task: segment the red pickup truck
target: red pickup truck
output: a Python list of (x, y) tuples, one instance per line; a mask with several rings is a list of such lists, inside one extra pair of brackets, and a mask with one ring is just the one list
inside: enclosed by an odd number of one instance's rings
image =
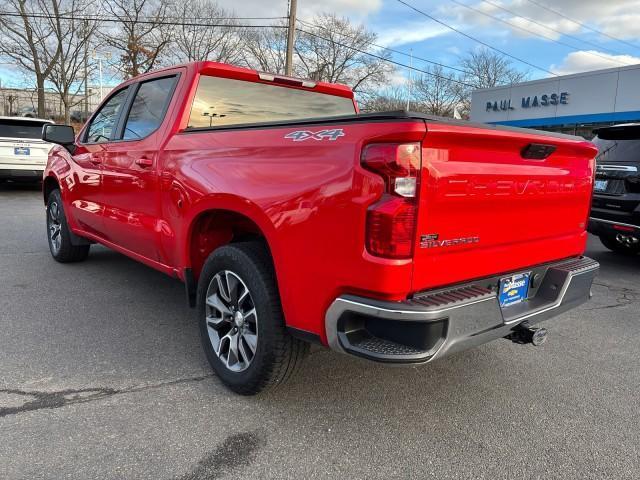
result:
[(215, 372), (232, 390), (247, 395), (280, 383), (290, 376), (313, 342), (366, 359), (397, 364), (424, 363), (504, 336), (519, 343), (542, 343), (545, 330), (531, 326), (587, 301), (599, 265), (584, 254), (597, 149), (590, 143), (574, 137), (468, 123), (404, 112), (360, 114), (348, 87), (278, 76), (211, 62), (200, 62), (169, 68), (133, 78), (114, 89), (76, 137), (69, 126), (45, 125), (43, 139), (57, 144), (50, 154), (43, 184), (51, 255), (59, 262), (84, 261), (93, 242), (100, 243), (185, 282), (189, 304), (196, 306), (204, 350)]

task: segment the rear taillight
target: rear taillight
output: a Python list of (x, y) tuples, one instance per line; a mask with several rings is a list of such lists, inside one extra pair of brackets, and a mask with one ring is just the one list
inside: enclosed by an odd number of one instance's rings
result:
[(408, 258), (412, 256), (417, 216), (417, 197), (421, 164), (420, 143), (384, 143), (368, 145), (363, 151), (361, 160), (363, 167), (381, 176), (385, 185), (385, 191), (379, 201), (369, 207), (367, 212), (366, 241), (367, 250), (374, 255), (387, 258)]

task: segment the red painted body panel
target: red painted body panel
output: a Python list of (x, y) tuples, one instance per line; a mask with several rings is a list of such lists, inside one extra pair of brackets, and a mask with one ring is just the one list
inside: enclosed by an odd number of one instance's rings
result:
[[(277, 126), (184, 132), (200, 72), (259, 82), (256, 72), (209, 62), (176, 67), (142, 77), (178, 72), (181, 76), (163, 124), (155, 133), (141, 141), (78, 146), (73, 157), (60, 147), (53, 150), (45, 175), (58, 179), (72, 230), (117, 250), (162, 271), (183, 278), (185, 268), (194, 267), (193, 227), (204, 214), (213, 211), (228, 211), (247, 218), (265, 238), (272, 253), (287, 324), (317, 334), (325, 343), (324, 315), (331, 302), (341, 293), (354, 293), (387, 300), (402, 300), (416, 290), (453, 283), (582, 253), (585, 243), (585, 223), (590, 199), (594, 149), (585, 143), (547, 137), (438, 124), (408, 118), (392, 121), (331, 123), (330, 128), (342, 128), (345, 135), (334, 141), (295, 142), (284, 138), (296, 126)], [(422, 142), (422, 172), (414, 258), (397, 260), (374, 257), (365, 250), (366, 209), (380, 197), (384, 188), (381, 178), (359, 166), (362, 147), (371, 142)], [(420, 248), (420, 234), (438, 233), (441, 239), (478, 235), (478, 244), (437, 249)], [(542, 163), (520, 159), (519, 148), (534, 141), (557, 144), (558, 151)], [(315, 89), (329, 94), (353, 97), (347, 88), (322, 83)], [(215, 241), (227, 241), (231, 236), (222, 224), (213, 226), (222, 230)], [(151, 158), (151, 165), (139, 166), (136, 159)], [(560, 191), (551, 191), (549, 181), (560, 183)], [(530, 182), (543, 182), (544, 188), (533, 186)], [(320, 122), (309, 129), (323, 129)]]
[[(421, 180), (418, 235), (438, 234), (440, 241), (464, 238), (475, 240), (458, 245), (427, 248), (421, 248), (418, 240), (412, 289), (418, 290), (465, 281), (519, 269), (584, 253), (587, 236), (585, 231), (591, 198), (596, 148), (589, 142), (568, 142), (563, 139), (539, 135), (428, 123), (428, 133), (423, 144), (423, 174)], [(549, 158), (541, 160), (523, 159), (519, 153), (529, 143), (542, 143), (556, 146), (556, 150)]]

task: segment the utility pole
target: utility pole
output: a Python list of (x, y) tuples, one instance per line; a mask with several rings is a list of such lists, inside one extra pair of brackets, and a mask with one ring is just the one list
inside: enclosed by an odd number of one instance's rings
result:
[(102, 66), (102, 59), (100, 58), (98, 59), (99, 69), (99, 83), (100, 97), (100, 101), (102, 101), (104, 97), (103, 92), (103, 85)]
[(412, 85), (412, 76), (413, 60), (412, 49), (410, 49), (410, 67), (408, 71), (407, 97), (406, 111), (410, 111), (410, 104)]
[[(100, 97), (97, 103), (101, 102), (104, 97), (103, 88), (103, 71), (102, 62), (106, 59), (101, 56), (95, 51), (94, 52), (92, 58), (98, 62), (99, 82), (99, 87)], [(106, 52), (105, 56), (108, 61), (111, 57), (111, 52)]]
[(287, 41), (286, 57), (285, 70), (285, 75), (290, 76), (292, 75), (293, 61), (293, 51), (295, 40), (296, 8), (297, 10), (297, 0), (289, 0), (289, 17)]
[(84, 39), (85, 43), (84, 48), (84, 115), (80, 118), (82, 124), (84, 119), (88, 118), (89, 108), (88, 83), (89, 79), (88, 78), (88, 34), (89, 36), (88, 20), (84, 20)]

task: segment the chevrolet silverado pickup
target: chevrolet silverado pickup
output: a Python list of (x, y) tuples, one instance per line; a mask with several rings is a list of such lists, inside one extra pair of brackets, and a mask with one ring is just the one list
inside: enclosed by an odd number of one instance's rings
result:
[(86, 260), (91, 244), (100, 243), (184, 282), (188, 303), (196, 308), (204, 352), (218, 376), (233, 391), (250, 395), (289, 379), (313, 342), (365, 359), (396, 364), (422, 364), (502, 337), (521, 343), (542, 343), (546, 330), (532, 326), (587, 301), (598, 264), (584, 255), (597, 148), (576, 137), (467, 123), (407, 112), (359, 114), (352, 91), (345, 86), (279, 76), (212, 62), (199, 62), (168, 68), (134, 78), (115, 88), (76, 136), (70, 126), (45, 126), (42, 139), (58, 144), (50, 154), (43, 185), (49, 247), (55, 261), (70, 262)]
[(596, 174), (591, 215), (588, 230), (599, 237), (604, 246), (615, 252), (632, 255), (640, 254), (640, 124), (622, 124), (598, 129), (593, 141), (600, 150), (596, 158)]

